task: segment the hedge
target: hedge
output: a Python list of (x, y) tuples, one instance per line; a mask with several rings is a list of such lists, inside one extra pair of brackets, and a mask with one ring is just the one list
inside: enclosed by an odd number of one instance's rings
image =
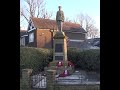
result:
[(20, 50), (20, 69), (28, 68), (33, 69), (34, 72), (41, 71), (43, 70), (44, 66), (47, 66), (50, 60), (51, 62), (52, 59), (52, 54), (51, 56), (52, 52), (51, 54), (52, 50), (45, 49), (41, 48), (37, 48), (25, 47), (21, 47)]
[[(49, 62), (53, 60), (53, 51), (52, 49), (38, 48), (22, 47), (20, 49), (20, 65), (21, 69), (26, 68), (30, 68), (34, 69), (32, 70), (36, 72), (38, 71), (42, 71), (44, 67), (48, 65)], [(99, 48), (98, 50), (81, 50), (77, 48), (68, 48), (68, 60), (72, 61), (74, 64), (76, 69), (80, 69), (90, 71), (98, 71), (99, 73), (100, 69), (100, 52)]]
[(95, 49), (85, 50), (75, 49), (77, 48), (73, 49), (74, 48), (70, 49), (72, 48), (68, 49), (68, 60), (72, 61), (75, 65), (76, 70), (77, 69), (80, 69), (90, 71), (95, 71), (99, 72), (100, 70), (100, 49)]

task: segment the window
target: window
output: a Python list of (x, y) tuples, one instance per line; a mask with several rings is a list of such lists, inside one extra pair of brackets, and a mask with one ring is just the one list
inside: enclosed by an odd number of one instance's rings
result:
[(29, 36), (29, 42), (34, 42), (34, 33), (30, 33)]

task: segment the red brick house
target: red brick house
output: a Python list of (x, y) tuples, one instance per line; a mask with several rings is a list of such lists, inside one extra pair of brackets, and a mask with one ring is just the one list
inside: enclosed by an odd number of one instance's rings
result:
[[(54, 31), (57, 30), (56, 22), (57, 21), (48, 19), (36, 18), (31, 18), (29, 22), (28, 29), (27, 28), (28, 40), (29, 38), (27, 46), (31, 47), (46, 48), (52, 48), (53, 44), (53, 39)], [(79, 24), (77, 24), (69, 22), (64, 22), (63, 26), (63, 30), (68, 37), (70, 41), (79, 42), (84, 41), (86, 36), (86, 31), (82, 28), (81, 28)]]

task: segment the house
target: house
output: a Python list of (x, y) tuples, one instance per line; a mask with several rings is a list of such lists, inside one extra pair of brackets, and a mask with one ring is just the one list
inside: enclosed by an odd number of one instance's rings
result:
[[(53, 40), (54, 32), (57, 31), (57, 27), (56, 22), (55, 20), (46, 19), (38, 18), (31, 18), (28, 25), (27, 33), (28, 35), (28, 40), (29, 38), (27, 46), (31, 47), (46, 48), (52, 48), (53, 46)], [(77, 24), (69, 22), (64, 22), (63, 27), (63, 31), (64, 31), (66, 35), (69, 39), (70, 42), (81, 42), (85, 40), (86, 36), (86, 32), (82, 27), (81, 29), (80, 24)]]
[(26, 31), (27, 30), (20, 30), (20, 46), (27, 46), (28, 42), (28, 35)]

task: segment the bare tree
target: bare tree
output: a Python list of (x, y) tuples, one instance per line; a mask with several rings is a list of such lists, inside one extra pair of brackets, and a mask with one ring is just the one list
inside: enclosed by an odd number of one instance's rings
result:
[(78, 21), (76, 17), (74, 20), (73, 18), (73, 23), (76, 23), (77, 25)]
[(45, 9), (43, 9), (41, 13), (41, 18), (48, 19), (50, 19), (52, 17), (53, 13), (52, 11), (48, 13), (49, 12)]
[(88, 15), (78, 14), (80, 15), (77, 15), (78, 22), (80, 23), (81, 27), (82, 27), (86, 30), (87, 34), (87, 38), (88, 37), (94, 38), (98, 36), (95, 35), (98, 35), (99, 31), (98, 30), (95, 26), (94, 23), (95, 23), (93, 19)]
[(77, 14), (77, 18), (80, 23), (81, 27), (83, 27), (84, 17), (84, 15), (83, 14), (79, 14), (78, 16)]
[(67, 22), (72, 22), (67, 16), (64, 21)]
[(26, 4), (27, 5), (23, 7), (22, 6), (20, 10), (21, 16), (22, 16), (27, 20), (25, 21), (29, 22), (29, 18), (31, 17), (44, 18), (50, 18), (52, 16), (52, 12), (48, 13), (47, 9), (46, 11), (45, 8), (45, 4), (44, 0), (24, 0)]
[(97, 28), (95, 27), (91, 27), (93, 28), (89, 30), (87, 34), (88, 34), (88, 37), (95, 38), (97, 38), (99, 34), (99, 32)]

